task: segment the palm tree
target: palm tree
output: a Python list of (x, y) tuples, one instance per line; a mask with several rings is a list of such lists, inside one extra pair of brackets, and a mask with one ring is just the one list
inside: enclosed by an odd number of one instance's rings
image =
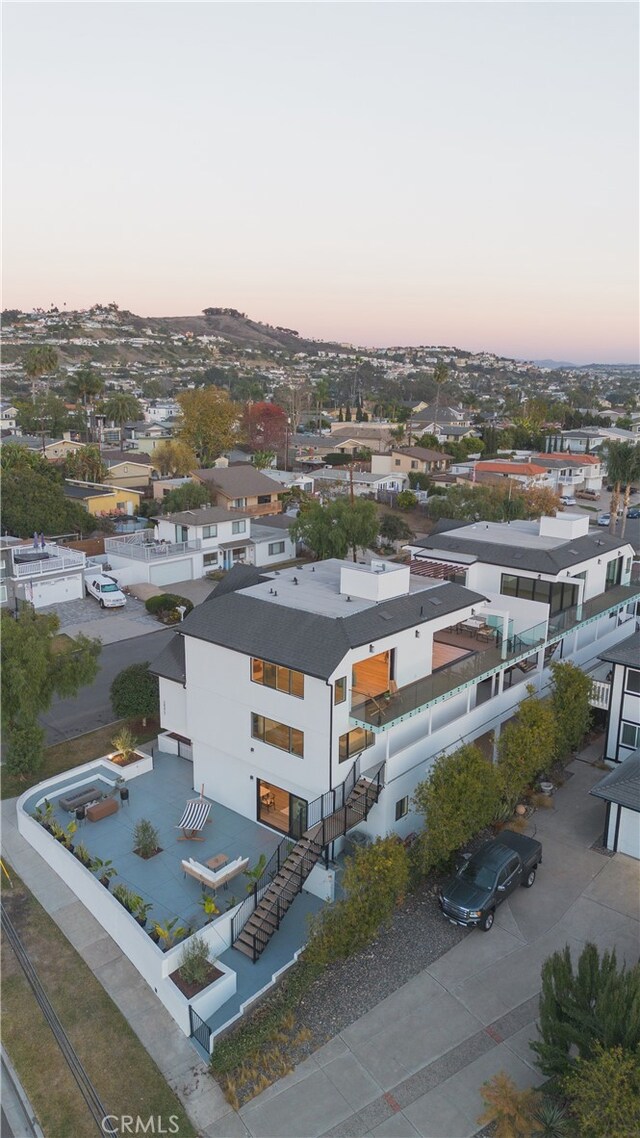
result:
[(58, 354), (54, 348), (47, 344), (39, 346), (34, 346), (27, 351), (23, 363), (24, 372), (31, 381), (32, 387), (32, 399), (35, 403), (35, 384), (36, 380), (55, 371), (58, 365)]
[(637, 445), (624, 440), (610, 440), (602, 447), (606, 454), (607, 470), (607, 477), (612, 486), (610, 505), (610, 519), (609, 528), (612, 535), (616, 534), (619, 505), (621, 494), (621, 486), (626, 483), (625, 498), (630, 492), (629, 487), (634, 476), (635, 450)]
[(124, 393), (117, 393), (109, 397), (104, 406), (104, 412), (107, 419), (117, 424), (120, 428), (120, 448), (123, 449), (124, 441), (124, 424), (129, 420), (138, 420), (141, 415), (141, 409), (137, 399), (132, 395)]
[(87, 441), (90, 441), (90, 415), (93, 404), (94, 397), (101, 394), (104, 388), (104, 380), (89, 367), (84, 367), (79, 370), (69, 379), (68, 386), (69, 393), (76, 402), (81, 401), (85, 409), (85, 417), (87, 424)]

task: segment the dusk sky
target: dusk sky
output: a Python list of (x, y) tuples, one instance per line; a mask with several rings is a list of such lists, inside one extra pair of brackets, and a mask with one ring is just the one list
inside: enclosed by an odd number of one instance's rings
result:
[(192, 315), (209, 305), (237, 307), (255, 319), (296, 328), (303, 335), (364, 345), (443, 344), (525, 358), (634, 362), (638, 355), (638, 10), (634, 3), (199, 4), (5, 3), (4, 8), (4, 307), (83, 307), (110, 300), (143, 315)]

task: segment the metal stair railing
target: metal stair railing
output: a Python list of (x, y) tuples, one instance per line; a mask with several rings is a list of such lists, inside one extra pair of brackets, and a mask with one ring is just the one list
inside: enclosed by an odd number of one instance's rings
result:
[[(378, 800), (382, 786), (382, 776), (385, 765), (384, 761), (366, 775), (369, 787), (363, 792), (364, 810), (359, 795), (355, 802), (348, 802), (360, 778), (360, 756), (358, 756), (343, 782), (307, 805), (307, 828), (296, 844), (290, 837), (281, 841), (253, 888), (232, 919), (231, 940), (232, 946), (260, 904), (264, 895), (281, 871), (287, 860), (304, 841), (320, 846), (319, 850), (296, 891), (296, 895), (325, 847), (338, 837), (343, 836), (348, 830), (366, 819), (371, 808)], [(276, 928), (291, 903), (292, 897), (284, 910), (278, 913)], [(302, 852), (301, 862), (306, 862), (307, 849)], [(369, 790), (375, 788), (374, 794)]]

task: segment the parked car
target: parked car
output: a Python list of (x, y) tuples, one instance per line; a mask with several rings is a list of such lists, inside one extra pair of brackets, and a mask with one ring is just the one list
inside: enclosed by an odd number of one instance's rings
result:
[(126, 597), (119, 587), (115, 579), (103, 574), (95, 574), (85, 577), (85, 590), (88, 595), (92, 596), (98, 600), (102, 608), (113, 607), (123, 607), (126, 603)]
[(568, 506), (573, 506), (578, 504), (575, 497), (571, 495), (564, 495), (560, 497), (560, 501), (563, 505)]
[(442, 887), (439, 897), (439, 903), (443, 913), (451, 923), (466, 926), (478, 926), (485, 932), (493, 926), (496, 907), (519, 885), (530, 888), (535, 882), (537, 868), (542, 860), (542, 847), (540, 842), (524, 835), (509, 831), (503, 831), (498, 839), (486, 843), (472, 856), (465, 857), (454, 876)]
[(599, 500), (600, 496), (600, 491), (593, 489), (584, 489), (576, 491), (576, 497), (589, 500)]
[(628, 510), (627, 514), (627, 518), (633, 520), (640, 519), (640, 508), (635, 507)]
[(600, 526), (609, 526), (611, 518), (609, 513), (607, 513), (599, 516), (596, 523)]

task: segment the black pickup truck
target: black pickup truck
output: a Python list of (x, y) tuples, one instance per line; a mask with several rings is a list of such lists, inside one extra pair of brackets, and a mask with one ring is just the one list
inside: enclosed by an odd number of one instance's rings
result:
[(519, 885), (529, 888), (534, 884), (537, 866), (542, 862), (542, 844), (536, 840), (511, 831), (503, 831), (498, 839), (486, 843), (472, 857), (466, 857), (454, 876), (440, 890), (439, 901), (443, 914), (453, 923), (466, 926), (478, 926), (484, 931), (488, 931), (494, 923), (495, 909)]

